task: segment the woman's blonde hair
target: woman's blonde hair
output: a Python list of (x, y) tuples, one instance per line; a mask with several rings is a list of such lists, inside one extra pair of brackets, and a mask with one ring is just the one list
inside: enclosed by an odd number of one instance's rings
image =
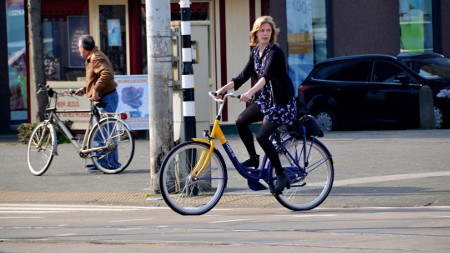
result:
[(250, 33), (250, 46), (255, 46), (258, 44), (257, 33), (260, 29), (262, 25), (266, 23), (270, 24), (271, 28), (272, 28), (272, 32), (269, 44), (277, 44), (277, 36), (280, 30), (281, 29), (277, 28), (275, 23), (272, 17), (270, 16), (261, 16), (254, 22), (252, 31)]

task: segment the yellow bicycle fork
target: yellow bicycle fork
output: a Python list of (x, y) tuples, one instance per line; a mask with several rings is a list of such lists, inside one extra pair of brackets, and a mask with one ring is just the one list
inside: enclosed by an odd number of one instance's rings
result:
[(216, 119), (214, 123), (212, 131), (210, 137), (209, 135), (209, 140), (206, 140), (198, 138), (193, 138), (192, 140), (196, 142), (199, 142), (207, 144), (210, 146), (209, 150), (204, 150), (201, 155), (195, 167), (192, 171), (191, 174), (194, 178), (198, 178), (200, 174), (201, 174), (209, 162), (210, 162), (211, 156), (215, 148), (215, 143), (214, 141), (216, 137), (217, 137), (220, 143), (223, 144), (227, 142), (222, 130), (221, 129), (219, 124), (220, 120)]

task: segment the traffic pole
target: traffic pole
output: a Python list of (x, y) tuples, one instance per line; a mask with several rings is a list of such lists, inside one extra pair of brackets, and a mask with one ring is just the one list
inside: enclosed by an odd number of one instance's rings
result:
[(150, 179), (151, 193), (159, 193), (160, 189), (159, 185), (158, 174), (164, 158), (170, 149), (171, 143), (171, 132), (168, 130), (171, 126), (169, 118), (169, 103), (168, 86), (172, 78), (172, 43), (170, 13), (170, 0), (146, 0), (146, 19), (147, 41), (148, 76), (149, 94), (149, 131), (150, 139), (149, 143), (150, 147)]
[(183, 112), (185, 127), (185, 140), (189, 140), (192, 138), (196, 137), (196, 130), (195, 107), (194, 84), (194, 75), (192, 61), (191, 38), (190, 8), (190, 0), (182, 0), (179, 2), (181, 10), (181, 24), (182, 46), (182, 59), (183, 65), (182, 72), (182, 76), (183, 102)]

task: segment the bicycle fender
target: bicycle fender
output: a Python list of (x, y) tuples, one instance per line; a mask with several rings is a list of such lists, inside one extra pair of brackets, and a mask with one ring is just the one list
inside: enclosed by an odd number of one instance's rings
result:
[[(208, 145), (212, 145), (209, 143), (209, 141), (203, 139), (197, 138), (192, 138), (192, 141), (197, 142), (203, 143)], [(216, 149), (218, 148), (214, 147), (215, 150), (218, 150)]]
[[(115, 119), (119, 121), (128, 128), (128, 131), (133, 132), (133, 129), (132, 131), (128, 123), (125, 121), (121, 119), (113, 117), (113, 119)], [(97, 124), (101, 123), (99, 122), (110, 120), (107, 118), (101, 118), (98, 122)]]

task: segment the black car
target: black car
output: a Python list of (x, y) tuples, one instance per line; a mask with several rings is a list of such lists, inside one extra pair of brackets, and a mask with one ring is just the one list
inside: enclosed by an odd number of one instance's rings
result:
[(396, 57), (388, 55), (374, 54), (370, 55), (361, 55), (332, 58), (317, 64), (305, 80), (299, 87), (298, 94), (299, 115), (313, 115), (324, 131), (328, 131), (343, 128), (392, 126), (406, 128), (416, 128), (420, 126), (419, 107), (419, 91), (425, 84), (431, 88), (433, 95), (436, 128), (448, 127), (450, 122), (450, 60), (438, 54), (400, 54)]

